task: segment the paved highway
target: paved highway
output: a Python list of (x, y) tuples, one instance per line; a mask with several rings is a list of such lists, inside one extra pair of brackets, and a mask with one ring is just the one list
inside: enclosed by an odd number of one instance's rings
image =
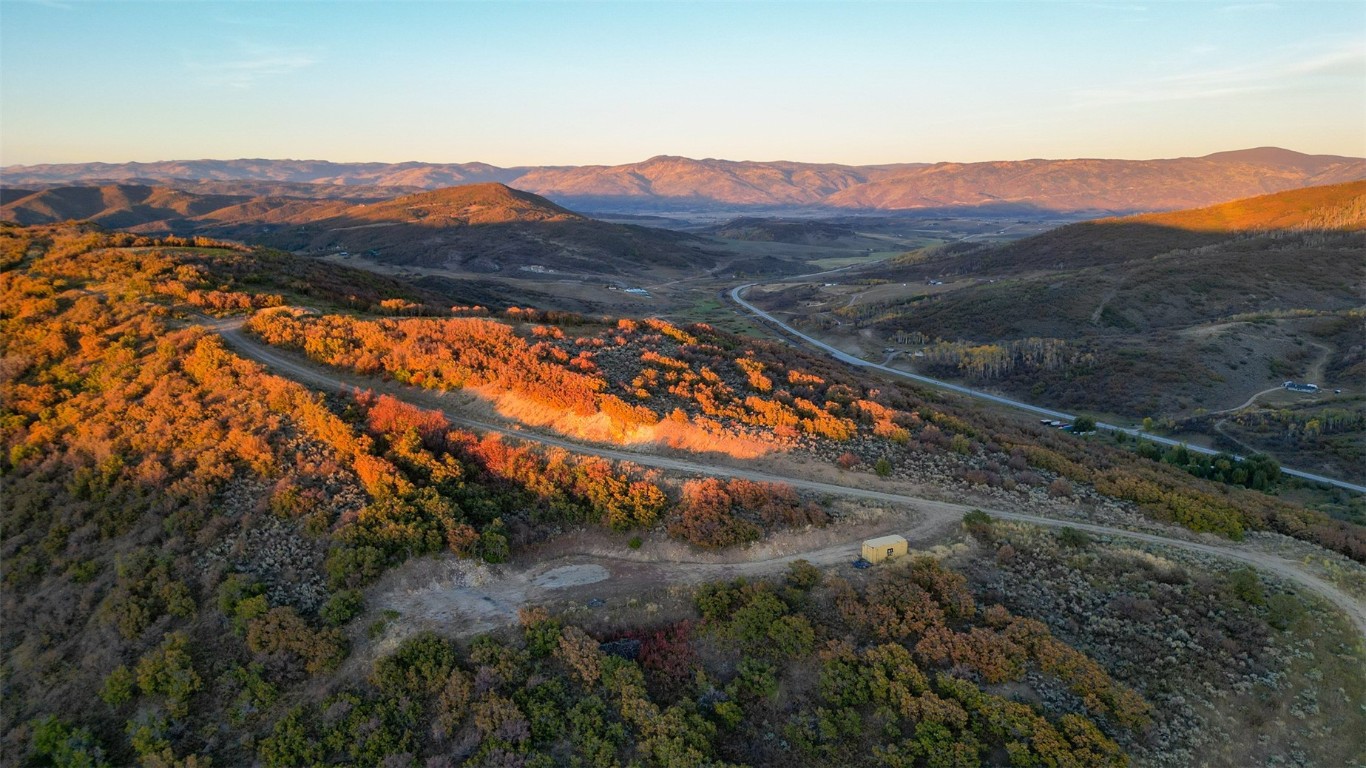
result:
[[(740, 307), (810, 345), (851, 366), (877, 370), (887, 374), (1025, 411), (1059, 421), (1074, 421), (1075, 415), (1034, 405), (876, 363), (851, 355), (795, 329), (744, 299), (744, 293), (756, 284), (750, 283), (736, 287), (730, 291), (730, 297)], [(1143, 432), (1135, 428), (1097, 422), (1098, 429), (1122, 433), (1168, 446), (1184, 446), (1190, 451), (1215, 456), (1222, 452)], [(1281, 471), (1285, 474), (1306, 480), (1338, 487), (1358, 493), (1366, 493), (1366, 486), (1298, 470), (1282, 467)], [(1242, 459), (1238, 454), (1230, 454)]]
[[(591, 455), (688, 474), (737, 478), (785, 484), (814, 492), (904, 506), (920, 511), (924, 516), (916, 526), (924, 533), (956, 520), (975, 507), (901, 494), (822, 482), (756, 470), (705, 464), (690, 460), (595, 445), (472, 419), (438, 405), (438, 409), (454, 424)], [(1206, 543), (1069, 520), (1043, 517), (984, 507), (989, 514), (1002, 519), (1049, 527), (1070, 527), (1104, 536), (1152, 543), (1240, 562), (1296, 583), (1325, 598), (1347, 615), (1362, 637), (1366, 637), (1366, 605), (1347, 592), (1313, 574), (1297, 562), (1230, 543)], [(265, 345), (241, 331), (243, 317), (223, 320), (206, 320), (204, 324), (219, 333), (233, 349), (293, 380), (326, 390), (375, 387), (375, 382), (341, 371), (320, 367)], [(404, 388), (404, 399), (421, 399), (417, 406), (432, 409), (433, 394)]]

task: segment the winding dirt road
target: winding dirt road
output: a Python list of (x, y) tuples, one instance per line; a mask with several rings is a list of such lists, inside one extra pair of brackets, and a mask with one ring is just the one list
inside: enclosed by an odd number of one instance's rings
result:
[[(776, 327), (791, 338), (796, 339), (848, 365), (865, 370), (875, 370), (886, 374), (1046, 417), (1050, 419), (1071, 422), (1077, 420), (1075, 415), (1026, 403), (987, 392), (875, 363), (844, 352), (796, 329), (746, 300), (745, 293), (756, 283), (748, 283), (731, 289), (728, 295), (735, 304), (755, 317)], [(1200, 446), (1143, 432), (1138, 429), (1096, 421), (1096, 429), (1121, 433), (1171, 447), (1183, 446), (1189, 451), (1213, 456), (1222, 452)], [(1366, 494), (1366, 485), (1289, 468), (1282, 466), (1282, 473), (1303, 479)], [(1238, 460), (1245, 457), (1234, 455)]]
[[(590, 444), (474, 419), (446, 408), (428, 393), (403, 388), (403, 397), (419, 407), (438, 409), (454, 424), (573, 451), (684, 474), (736, 478), (779, 483), (814, 492), (893, 505), (914, 511), (914, 516), (894, 531), (916, 541), (929, 541), (958, 523), (965, 512), (978, 507), (997, 518), (1050, 527), (1069, 527), (1100, 536), (1165, 546), (1238, 562), (1299, 585), (1339, 607), (1366, 639), (1366, 604), (1312, 573), (1299, 563), (1231, 543), (1208, 543), (1087, 523), (933, 500), (904, 494), (838, 484), (756, 470)], [(556, 560), (491, 571), (495, 576), (482, 584), (442, 583), (449, 575), (427, 574), (435, 590), (412, 590), (413, 597), (454, 589), (472, 590), (460, 605), (488, 605), (488, 621), (515, 617), (516, 607), (553, 586), (533, 581), (558, 567), (594, 562), (607, 568), (609, 573), (629, 566), (633, 577), (659, 584), (777, 571), (798, 557), (828, 565), (853, 558), (859, 537), (846, 542), (740, 563), (694, 562), (645, 562), (593, 552), (564, 555)], [(235, 350), (293, 380), (325, 390), (377, 388), (377, 381), (313, 364), (259, 342), (242, 331), (243, 317), (204, 322)]]
[[(1320, 350), (1320, 354), (1308, 370), (1303, 381), (1312, 382), (1321, 381), (1331, 352), (1330, 348), (1322, 344), (1310, 341), (1309, 344)], [(1234, 413), (1250, 407), (1261, 397), (1268, 394), (1285, 391), (1284, 385), (1269, 388), (1256, 393), (1237, 406), (1209, 412), (1205, 415), (1209, 416)]]

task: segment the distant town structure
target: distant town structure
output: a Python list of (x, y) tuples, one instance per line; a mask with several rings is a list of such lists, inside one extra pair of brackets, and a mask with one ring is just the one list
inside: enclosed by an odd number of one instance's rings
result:
[(1319, 391), (1318, 385), (1310, 383), (1299, 383), (1292, 381), (1287, 381), (1282, 385), (1286, 390), (1305, 393), (1315, 393)]
[(906, 539), (899, 535), (888, 535), (864, 541), (862, 547), (862, 558), (871, 563), (877, 563), (890, 559), (906, 555), (908, 551), (908, 544)]

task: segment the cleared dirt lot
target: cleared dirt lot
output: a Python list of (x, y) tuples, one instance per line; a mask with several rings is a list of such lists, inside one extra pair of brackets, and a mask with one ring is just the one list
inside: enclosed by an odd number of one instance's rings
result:
[(840, 566), (858, 557), (858, 543), (864, 538), (894, 531), (914, 534), (916, 543), (926, 547), (957, 529), (960, 515), (949, 512), (928, 515), (907, 510), (870, 511), (866, 516), (855, 515), (828, 528), (781, 533), (747, 548), (714, 553), (700, 552), (656, 533), (638, 550), (629, 549), (619, 535), (588, 529), (572, 532), (520, 554), (512, 563), (493, 565), (447, 556), (413, 561), (391, 572), (371, 589), (371, 612), (397, 611), (402, 617), (400, 635), (430, 629), (461, 636), (480, 633), (516, 620), (520, 607), (546, 602), (623, 600), (680, 585), (690, 585), (712, 580), (780, 573), (793, 561), (803, 558), (819, 566)]

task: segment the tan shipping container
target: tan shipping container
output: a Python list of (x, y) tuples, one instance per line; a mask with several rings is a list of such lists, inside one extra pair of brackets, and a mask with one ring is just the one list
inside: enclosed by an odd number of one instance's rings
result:
[(872, 563), (878, 563), (885, 560), (906, 555), (908, 551), (908, 543), (904, 537), (897, 535), (889, 535), (867, 540), (862, 544), (862, 557)]

